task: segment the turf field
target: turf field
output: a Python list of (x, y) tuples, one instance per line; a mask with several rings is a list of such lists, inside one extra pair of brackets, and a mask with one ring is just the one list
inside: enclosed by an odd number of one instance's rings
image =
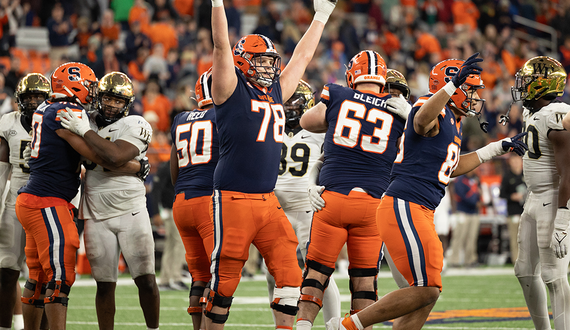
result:
[[(524, 302), (521, 290), (511, 268), (478, 268), (469, 270), (453, 269), (447, 270), (443, 278), (444, 289), (424, 329), (501, 329), (505, 330), (520, 329), (534, 329)], [(266, 284), (262, 275), (258, 275), (251, 279), (243, 279), (237, 290), (225, 329), (273, 329), (273, 323), (268, 302)], [(68, 313), (68, 329), (97, 329), (97, 324), (94, 301), (95, 293), (94, 281), (83, 278), (77, 281), (72, 290)], [(122, 277), (117, 288), (117, 298), (116, 329), (144, 329), (144, 320), (138, 304), (137, 288), (129, 277)], [(188, 300), (188, 293), (179, 291), (161, 291), (161, 318), (160, 329), (191, 329), (191, 318), (186, 312)], [(378, 279), (379, 295), (385, 294), (397, 288), (388, 271), (382, 270)], [(341, 294), (343, 314), (349, 311), (349, 301), (348, 278), (337, 274), (337, 281)], [(316, 318), (315, 328), (324, 329), (322, 314)], [(390, 322), (374, 326), (378, 329), (391, 329)]]

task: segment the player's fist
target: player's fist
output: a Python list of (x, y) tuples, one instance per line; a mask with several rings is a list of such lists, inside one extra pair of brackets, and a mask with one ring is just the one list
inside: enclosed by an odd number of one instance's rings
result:
[(461, 66), (455, 76), (452, 77), (452, 81), (455, 87), (458, 88), (462, 85), (471, 74), (481, 74), (482, 68), (476, 64), (483, 61), (483, 59), (478, 57), (479, 53), (475, 53), (468, 58)]
[(514, 152), (518, 154), (516, 155), (523, 156), (526, 151), (527, 149), (528, 151), (528, 147), (522, 140), (522, 138), (528, 134), (528, 132), (523, 132), (518, 134), (511, 138), (506, 138), (502, 140), (502, 147), (505, 152)]
[(30, 161), (31, 157), (32, 150), (30, 146), (30, 143), (28, 142), (23, 152), (23, 158), (25, 162), (25, 166), (28, 167), (28, 162)]
[(314, 9), (315, 11), (314, 20), (317, 20), (325, 24), (336, 6), (337, 0), (314, 0)]
[(315, 212), (319, 211), (325, 206), (325, 202), (321, 195), (325, 188), (324, 186), (313, 185), (309, 185), (308, 189), (309, 199), (311, 205), (311, 209)]
[(407, 119), (412, 107), (403, 96), (404, 95), (400, 95), (397, 97), (393, 97), (387, 100), (387, 109), (394, 114), (398, 115), (399, 116), (405, 120), (407, 120)]
[(147, 157), (145, 157), (140, 160), (139, 161), (140, 165), (140, 169), (139, 170), (136, 174), (142, 181), (145, 181), (150, 172), (151, 165), (150, 164)]
[(557, 258), (563, 259), (567, 255), (568, 251), (568, 228), (570, 220), (570, 210), (566, 208), (558, 208), (556, 216), (554, 223), (554, 229), (551, 242), (551, 248), (555, 254)]

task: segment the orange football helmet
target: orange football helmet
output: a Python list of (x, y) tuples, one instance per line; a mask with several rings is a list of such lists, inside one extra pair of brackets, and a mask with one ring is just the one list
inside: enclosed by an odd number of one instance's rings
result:
[(210, 68), (208, 71), (203, 73), (199, 78), (196, 83), (195, 88), (195, 99), (197, 103), (199, 108), (203, 108), (213, 103), (211, 93), (211, 86), (208, 85), (208, 81), (211, 76), (212, 69)]
[(381, 55), (374, 51), (370, 50), (366, 50), (360, 52), (351, 59), (347, 67), (345, 74), (346, 76), (347, 86), (354, 89), (356, 84), (362, 82), (369, 82), (381, 84), (383, 87), (386, 82), (387, 67), (385, 62)]
[[(448, 103), (462, 112), (467, 116), (471, 117), (476, 116), (480, 116), (485, 102), (485, 99), (480, 99), (476, 90), (485, 88), (485, 87), (480, 75), (472, 74), (466, 79), (465, 83), (458, 88), (450, 99)], [(464, 61), (456, 59), (448, 59), (440, 62), (433, 67), (430, 73), (429, 80), (429, 90), (431, 93), (435, 93), (445, 86), (459, 70)]]
[[(281, 72), (281, 58), (271, 40), (263, 35), (254, 34), (242, 37), (236, 44), (233, 49), (234, 64), (239, 68), (248, 79), (261, 86), (268, 87), (272, 85), (274, 81), (278, 78)], [(271, 65), (263, 65), (262, 61), (263, 57), (271, 57), (273, 60)]]
[(92, 69), (83, 63), (75, 62), (68, 62), (58, 67), (53, 73), (51, 77), (51, 81), (52, 97), (56, 99), (63, 98), (71, 98), (84, 105), (93, 101), (96, 95), (97, 89), (97, 79)]

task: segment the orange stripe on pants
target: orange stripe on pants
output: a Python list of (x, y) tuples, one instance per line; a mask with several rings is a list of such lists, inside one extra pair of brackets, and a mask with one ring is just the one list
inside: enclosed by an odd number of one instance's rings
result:
[(264, 258), (269, 271), (275, 279), (276, 287), (299, 287), (302, 281), (301, 270), (298, 264), (296, 253), (298, 242), (294, 231), (279, 203), (274, 193), (260, 194), (249, 194), (230, 191), (215, 190), (212, 199), (212, 208), (214, 223), (214, 249), (212, 253), (212, 289), (222, 296), (228, 297), (233, 295), (241, 277), (241, 270), (248, 257), (249, 247), (252, 242)]
[(399, 271), (407, 280), (411, 286), (430, 286), (442, 288), (441, 275), (443, 264), (443, 248), (435, 229), (433, 218), (434, 211), (424, 206), (389, 196), (385, 196), (379, 205), (376, 218), (379, 233), (387, 247), (388, 251)]
[(351, 269), (356, 268), (377, 268), (379, 261), (382, 242), (378, 233), (376, 223), (376, 210), (380, 201), (364, 192), (352, 191), (347, 195), (325, 190), (322, 195), (326, 203), (324, 208), (313, 215), (310, 238), (307, 255), (307, 260), (316, 261), (330, 268), (334, 268), (339, 254), (343, 246), (347, 242), (347, 251)]
[(173, 207), (173, 217), (183, 242), (186, 252), (186, 260), (188, 265), (189, 271), (192, 276), (193, 281), (202, 281), (207, 282), (211, 279), (210, 266), (210, 258), (214, 244), (213, 237), (213, 224), (210, 213), (210, 204), (211, 196), (206, 196), (198, 197), (186, 200), (184, 193), (180, 193), (176, 197)]

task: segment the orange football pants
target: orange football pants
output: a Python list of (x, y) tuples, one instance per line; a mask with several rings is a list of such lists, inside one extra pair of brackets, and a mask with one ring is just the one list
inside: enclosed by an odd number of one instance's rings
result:
[(273, 275), (277, 287), (300, 287), (302, 280), (301, 269), (298, 264), (296, 252), (298, 242), (294, 231), (292, 227), (273, 192), (262, 194), (252, 194), (229, 191), (215, 190), (212, 199), (212, 208), (214, 224), (214, 247), (211, 259), (212, 283), (210, 287), (220, 295), (227, 297), (232, 296), (240, 280), (242, 267), (248, 258), (250, 243), (254, 244), (265, 260), (268, 270)]
[(24, 193), (17, 196), (16, 207), (16, 214), (26, 233), (26, 244), (25, 251), (27, 265), (29, 269), (29, 278), (41, 283), (42, 272), (46, 274), (48, 282), (61, 281), (71, 287), (75, 280), (76, 251), (79, 247), (79, 239), (78, 234), (69, 203), (62, 199), (50, 197), (39, 197)]
[(424, 206), (389, 196), (384, 196), (378, 208), (377, 215), (377, 225), (380, 236), (386, 245), (388, 251), (400, 273), (404, 276), (411, 286), (437, 287), (441, 290), (442, 286), (441, 275), (443, 264), (443, 248), (435, 229), (434, 220), (434, 211)]
[(205, 196), (193, 198), (186, 200), (183, 192), (176, 196), (173, 206), (173, 218), (182, 239), (186, 252), (186, 260), (188, 265), (189, 271), (192, 276), (193, 281), (202, 281), (207, 282), (211, 280), (210, 265), (210, 258), (214, 244), (213, 237), (213, 223), (210, 214), (210, 204), (211, 196)]
[(376, 223), (376, 211), (380, 200), (372, 197), (366, 193), (353, 190), (347, 195), (325, 190), (321, 196), (325, 201), (325, 207), (314, 214), (312, 223), (307, 255), (307, 260), (312, 260), (331, 268), (335, 268), (335, 264), (342, 247), (347, 243), (347, 251), (350, 264), (349, 269), (377, 268), (380, 260), (382, 242), (378, 233)]

